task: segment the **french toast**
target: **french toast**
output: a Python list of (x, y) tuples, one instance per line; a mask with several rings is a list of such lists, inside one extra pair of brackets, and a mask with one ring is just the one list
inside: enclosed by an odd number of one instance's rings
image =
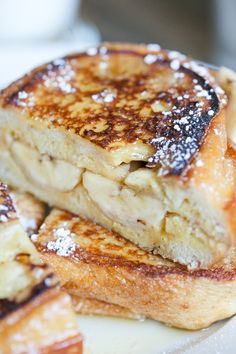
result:
[[(229, 317), (236, 313), (236, 250), (232, 249), (224, 259), (209, 268), (205, 268), (190, 270), (185, 266), (169, 261), (139, 248), (116, 233), (108, 230), (99, 225), (65, 211), (53, 209), (41, 227), (35, 245), (45, 261), (50, 264), (59, 278), (63, 288), (74, 297), (74, 301), (78, 304), (77, 310), (81, 311), (79, 305), (81, 300), (88, 298), (88, 304), (82, 305), (82, 312), (99, 314), (99, 309), (94, 311), (94, 304), (89, 303), (90, 299), (101, 302), (97, 306), (102, 306), (102, 302), (120, 306), (134, 314), (161, 321), (175, 327), (194, 330), (204, 328), (216, 321)], [(110, 308), (107, 312), (116, 316), (116, 308)], [(102, 314), (106, 314), (106, 308), (103, 305)]]
[(39, 255), (31, 241), (24, 231), (18, 220), (12, 201), (5, 185), (0, 184), (0, 354), (40, 353), (44, 354), (51, 353), (82, 353), (82, 338), (79, 332), (77, 321), (71, 302), (69, 295), (61, 291), (58, 286), (58, 281), (51, 268), (42, 262)]
[(236, 229), (235, 176), (234, 160), (228, 151), (225, 117), (227, 96), (207, 69), (179, 53), (162, 50), (156, 45), (103, 44), (98, 47), (53, 61), (34, 70), (2, 91), (0, 101), (0, 177), (10, 185), (28, 191), (49, 204), (82, 216), (118, 233), (144, 249), (193, 268), (208, 266), (223, 257), (235, 242)]
[[(10, 194), (11, 197), (14, 201), (14, 206), (17, 211), (17, 215), (21, 224), (28, 235), (33, 239), (38, 236), (36, 234), (40, 226), (43, 222), (45, 218), (46, 206), (47, 205), (35, 198), (31, 195), (27, 193), (23, 193), (16, 190), (12, 190)], [(87, 315), (97, 315), (112, 316), (124, 318), (135, 319), (140, 319), (140, 315), (133, 312), (123, 307), (94, 299), (84, 298), (80, 298), (77, 296), (73, 296), (72, 299), (74, 309), (77, 313)]]

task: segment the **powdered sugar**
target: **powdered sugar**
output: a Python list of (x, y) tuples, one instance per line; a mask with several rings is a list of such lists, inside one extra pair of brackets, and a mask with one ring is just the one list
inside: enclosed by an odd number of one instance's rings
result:
[(117, 94), (115, 90), (107, 89), (104, 90), (98, 93), (91, 95), (92, 99), (98, 103), (112, 103), (115, 99)]
[(149, 43), (151, 44), (147, 44), (147, 46), (146, 46), (148, 50), (153, 51), (157, 51), (161, 50), (161, 46), (159, 44), (153, 43)]
[(3, 222), (7, 222), (8, 220), (7, 216), (2, 214), (0, 216), (0, 221)]
[[(199, 77), (188, 90), (175, 97), (176, 102), (173, 106), (171, 110), (160, 112), (163, 116), (161, 124), (159, 123), (156, 136), (150, 143), (155, 147), (156, 153), (149, 159), (148, 164), (149, 167), (160, 164), (159, 174), (164, 175), (169, 173), (178, 175), (182, 173), (188, 165), (199, 148), (207, 127), (211, 120), (219, 110), (219, 103), (216, 94), (210, 85), (204, 79)], [(172, 98), (174, 101), (174, 95), (172, 92)]]
[(158, 58), (158, 56), (153, 54), (149, 54), (144, 57), (144, 62), (147, 64), (151, 64), (155, 62)]
[[(170, 51), (167, 55), (167, 61), (169, 61), (169, 66), (173, 71), (173, 77), (176, 79), (184, 79), (182, 87), (175, 90), (172, 86), (167, 92), (166, 99), (171, 99), (174, 103), (173, 108), (156, 113), (163, 116), (157, 120), (156, 136), (149, 143), (155, 147), (156, 153), (149, 158), (147, 166), (152, 167), (156, 165), (160, 167), (158, 174), (181, 174), (189, 164), (192, 159), (200, 147), (207, 128), (210, 122), (218, 112), (220, 105), (225, 104), (222, 100), (223, 91), (219, 88), (215, 90), (217, 86), (215, 79), (211, 75), (208, 69), (194, 61), (190, 61), (183, 55), (175, 51)], [(184, 90), (185, 82), (189, 82)], [(189, 78), (190, 82), (185, 80)]]
[(51, 241), (48, 242), (47, 246), (48, 250), (54, 251), (58, 254), (57, 255), (66, 257), (71, 256), (76, 249), (76, 245), (73, 239), (74, 234), (70, 232), (71, 231), (63, 227), (59, 227), (61, 228), (55, 229), (53, 231), (53, 235), (55, 238), (55, 240)]
[(170, 62), (170, 66), (172, 69), (177, 71), (180, 67), (180, 61), (177, 59), (175, 59)]
[(43, 76), (45, 86), (48, 87), (52, 87), (60, 89), (62, 91), (67, 94), (75, 92), (75, 88), (71, 86), (71, 80), (74, 75), (74, 71), (71, 69), (70, 65), (66, 64), (63, 62), (54, 61), (54, 65), (58, 66), (57, 67), (57, 71), (53, 70), (48, 70), (47, 75)]
[(210, 116), (214, 116), (215, 113), (214, 110), (213, 111), (212, 109), (208, 111), (208, 115)]
[(38, 234), (32, 234), (30, 237), (32, 242), (37, 242), (38, 238)]

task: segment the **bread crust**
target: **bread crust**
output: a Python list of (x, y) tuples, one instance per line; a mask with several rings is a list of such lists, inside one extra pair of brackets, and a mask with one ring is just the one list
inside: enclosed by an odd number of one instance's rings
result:
[[(233, 248), (228, 256), (220, 262), (209, 268), (192, 270), (188, 270), (185, 266), (175, 264), (158, 256), (153, 256), (125, 240), (117, 234), (104, 229), (99, 226), (81, 218), (73, 217), (73, 228), (68, 221), (70, 217), (68, 213), (57, 211), (48, 220), (40, 231), (36, 246), (45, 261), (52, 265), (66, 291), (75, 296), (103, 301), (124, 307), (143, 316), (164, 322), (172, 326), (189, 329), (197, 329), (204, 328), (216, 321), (232, 316), (236, 311), (236, 252)], [(78, 245), (69, 256), (58, 256), (58, 249), (53, 249), (48, 245), (54, 238), (51, 231), (61, 227), (63, 221), (66, 228), (72, 233), (74, 242)]]

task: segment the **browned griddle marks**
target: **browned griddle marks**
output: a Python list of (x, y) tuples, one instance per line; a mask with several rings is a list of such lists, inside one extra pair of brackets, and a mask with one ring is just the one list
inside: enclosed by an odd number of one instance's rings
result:
[[(222, 282), (223, 281), (236, 281), (236, 268), (233, 264), (231, 269), (227, 269), (223, 266), (217, 266), (207, 269), (202, 269), (190, 270), (184, 266), (176, 263), (171, 266), (165, 265), (152, 265), (138, 261), (132, 261), (118, 255), (110, 254), (112, 255), (98, 253), (94, 250), (86, 250), (81, 248), (77, 248), (76, 251), (71, 258), (65, 257), (63, 258), (63, 262), (70, 262), (77, 263), (79, 268), (80, 264), (87, 264), (94, 268), (98, 267), (109, 272), (112, 267), (115, 273), (125, 269), (131, 274), (133, 272), (142, 275), (146, 278), (150, 278), (158, 280), (167, 277), (176, 277), (176, 280), (186, 281), (203, 278), (203, 279)], [(54, 255), (54, 256), (58, 257), (53, 251), (47, 250), (41, 245), (37, 243), (37, 248), (42, 254), (46, 253), (49, 257)]]
[[(91, 56), (88, 52), (77, 54), (56, 60), (38, 69), (19, 83), (16, 90), (6, 90), (3, 94), (3, 105), (13, 104), (29, 112), (31, 116), (44, 120), (52, 127), (62, 127), (89, 140), (107, 150), (111, 150), (123, 143), (133, 143), (139, 140), (154, 147), (154, 154), (148, 158), (147, 167), (160, 167), (160, 174), (173, 175), (181, 175), (186, 171), (202, 144), (212, 120), (219, 112), (219, 100), (215, 90), (205, 78), (192, 69), (190, 61), (186, 59), (180, 60), (172, 59), (166, 50), (150, 54), (147, 48), (143, 47), (140, 52), (126, 47), (118, 49), (110, 49), (103, 46), (95, 50), (96, 54)], [(124, 77), (117, 76), (101, 75), (94, 68), (106, 59), (108, 63), (119, 59), (119, 65), (125, 67), (126, 60), (131, 57), (143, 63), (145, 70), (138, 74), (127, 71)], [(159, 101), (170, 106), (170, 109), (157, 111), (150, 108)], [(152, 78), (163, 80), (163, 88), (155, 89), (152, 82)], [(76, 84), (76, 77), (82, 75), (82, 81), (87, 90)], [(88, 60), (90, 64), (82, 67), (76, 66), (81, 60)], [(73, 104), (87, 102), (76, 111)], [(102, 89), (91, 89), (90, 83), (99, 85)], [(169, 78), (170, 87), (164, 87), (166, 78)], [(68, 103), (62, 100), (66, 95), (70, 97)], [(140, 98), (146, 89), (148, 93), (147, 97)], [(48, 80), (52, 81), (48, 86)]]

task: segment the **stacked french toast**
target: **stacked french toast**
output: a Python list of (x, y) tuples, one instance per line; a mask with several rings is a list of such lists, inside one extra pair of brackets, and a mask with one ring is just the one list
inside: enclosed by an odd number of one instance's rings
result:
[[(80, 334), (75, 313), (73, 309), (70, 297), (64, 292), (59, 289), (59, 282), (51, 267), (42, 261), (39, 254), (20, 223), (10, 195), (5, 184), (0, 184), (0, 350), (0, 354), (37, 353), (49, 354), (54, 353), (82, 353), (82, 338)], [(30, 196), (12, 192), (18, 208), (18, 212), (25, 221), (32, 225), (32, 219), (36, 223), (43, 214), (42, 204)]]
[(236, 86), (235, 74), (228, 70), (213, 71), (178, 52), (163, 50), (157, 45), (141, 45), (105, 43), (86, 51), (58, 59), (35, 69), (2, 91), (0, 97), (0, 179), (11, 187), (32, 195), (40, 200), (37, 205), (37, 218), (22, 216), (31, 234), (31, 239), (45, 263), (50, 265), (58, 278), (64, 291), (71, 295), (74, 307), (79, 313), (121, 316), (131, 318), (148, 317), (180, 328), (200, 329), (236, 313), (236, 154), (235, 150)]

